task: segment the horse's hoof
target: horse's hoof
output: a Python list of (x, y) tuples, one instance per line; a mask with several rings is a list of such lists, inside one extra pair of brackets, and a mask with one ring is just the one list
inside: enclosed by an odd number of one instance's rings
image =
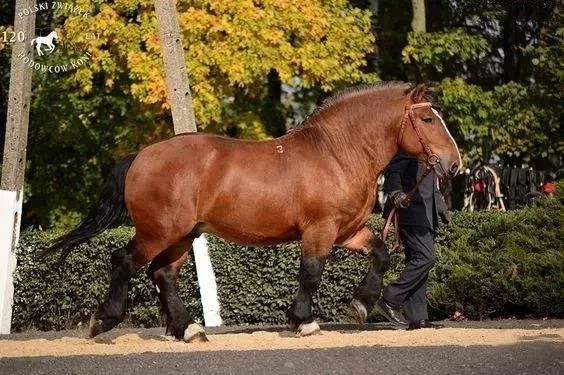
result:
[(298, 328), (296, 334), (297, 337), (303, 337), (312, 335), (316, 334), (320, 332), (320, 328), (317, 322), (315, 320), (309, 323), (302, 323)]
[(94, 313), (91, 317), (89, 325), (89, 338), (93, 338), (100, 334), (104, 332), (104, 330), (102, 324), (102, 320), (98, 319), (95, 318)]
[(294, 322), (289, 322), (287, 326), (290, 331), (295, 332), (298, 330), (298, 324)]
[(351, 310), (354, 317), (358, 324), (364, 324), (367, 318), (367, 312), (366, 308), (363, 303), (356, 299), (353, 299), (350, 305)]
[(196, 323), (193, 323), (188, 326), (184, 332), (184, 336), (183, 338), (185, 342), (205, 342), (209, 341), (206, 335), (205, 331), (203, 327)]

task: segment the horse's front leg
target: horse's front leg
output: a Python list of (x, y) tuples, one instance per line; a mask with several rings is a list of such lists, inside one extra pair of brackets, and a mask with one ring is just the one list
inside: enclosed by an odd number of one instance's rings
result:
[(358, 323), (363, 324), (369, 314), (373, 309), (381, 293), (383, 277), (389, 266), (389, 253), (384, 242), (375, 236), (370, 229), (365, 227), (361, 230), (349, 241), (344, 245), (350, 250), (363, 253), (372, 257), (372, 263), (367, 273), (354, 293), (351, 308)]
[[(322, 274), (326, 259), (332, 247), (334, 241), (333, 236), (326, 236), (327, 230), (318, 230), (306, 233), (302, 236), (303, 246), (304, 246), (301, 257), (299, 276), (299, 288), (293, 303), (287, 313), (291, 329), (295, 331), (298, 336), (306, 336), (311, 335), (319, 331), (320, 327), (314, 319), (312, 313), (312, 297), (317, 290), (321, 282)], [(324, 239), (318, 238), (318, 236), (325, 237)]]
[(291, 329), (296, 332), (298, 336), (307, 336), (316, 333), (321, 329), (312, 316), (312, 297), (318, 288), (321, 281), (322, 272), (325, 264), (325, 259), (314, 256), (309, 256), (306, 254), (302, 254), (299, 275), (299, 288), (292, 305), (287, 313)]

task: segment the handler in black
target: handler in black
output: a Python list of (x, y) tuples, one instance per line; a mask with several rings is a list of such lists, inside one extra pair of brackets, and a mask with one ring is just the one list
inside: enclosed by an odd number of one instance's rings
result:
[[(443, 326), (432, 322), (428, 320), (426, 296), (426, 290), (428, 274), (435, 262), (434, 241), (434, 231), (440, 224), (448, 224), (448, 217), (447, 208), (438, 186), (438, 178), (434, 170), (424, 179), (406, 207), (401, 203), (426, 170), (426, 164), (408, 156), (400, 151), (394, 157), (384, 172), (385, 180), (383, 190), (389, 195), (384, 210), (384, 218), (388, 216), (393, 206), (398, 207), (399, 219), (399, 230), (400, 238), (404, 246), (406, 266), (398, 279), (390, 283), (384, 290), (382, 298), (376, 303), (376, 311), (393, 323), (403, 325), (408, 325), (408, 330), (424, 328), (439, 328)], [(401, 312), (403, 306), (408, 321), (403, 316)]]

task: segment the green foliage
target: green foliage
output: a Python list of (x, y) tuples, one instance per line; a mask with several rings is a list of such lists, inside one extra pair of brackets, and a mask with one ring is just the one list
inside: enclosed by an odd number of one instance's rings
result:
[(485, 57), (489, 47), (486, 39), (480, 35), (471, 35), (461, 29), (453, 29), (446, 32), (435, 32), (431, 33), (411, 32), (408, 36), (408, 44), (404, 49), (402, 53), (404, 63), (420, 65), (427, 67), (431, 67), (440, 73), (446, 72), (448, 67), (456, 66), (458, 74), (465, 73), (459, 69), (467, 63), (474, 63)]
[(497, 86), (492, 91), (484, 90), (479, 86), (466, 83), (462, 78), (453, 79), (447, 78), (440, 83), (440, 98), (446, 122), (456, 129), (456, 133), (461, 140), (459, 146), (465, 150), (464, 156), (467, 163), (473, 160), (488, 160), (492, 154), (499, 156), (506, 163), (510, 165), (518, 165), (522, 163), (534, 164), (535, 160), (546, 158), (557, 159), (561, 152), (563, 146), (557, 135), (557, 131), (548, 118), (546, 123), (541, 120), (547, 116), (553, 120), (552, 115), (546, 113), (546, 109), (539, 106), (538, 102), (543, 99), (536, 97), (532, 90), (524, 85), (513, 82)]
[(490, 128), (492, 125), (491, 113), (493, 112), (494, 104), (490, 93), (486, 93), (478, 86), (465, 83), (461, 78), (452, 79), (446, 78), (441, 84), (440, 96), (445, 120), (451, 127), (455, 128), (459, 146), (466, 152), (463, 153), (465, 165), (474, 160), (479, 159), (482, 152), (482, 147), (488, 147), (490, 139)]
[[(557, 169), (561, 167), (564, 144), (560, 136), (561, 116), (564, 106), (562, 79), (564, 75), (564, 52), (562, 40), (564, 34), (563, 17), (560, 7), (550, 2), (538, 2), (517, 5), (510, 2), (482, 2), (474, 0), (463, 0), (442, 4), (441, 28), (428, 33), (410, 33), (402, 54), (403, 60), (408, 66), (409, 78), (416, 81), (432, 81), (441, 92), (445, 119), (454, 129), (455, 136), (467, 161), (489, 162), (492, 158), (508, 165), (527, 165), (540, 169)], [(431, 12), (430, 17), (437, 16)]]
[[(431, 273), (428, 292), (434, 318), (443, 318), (457, 311), (473, 319), (513, 315), (560, 316), (564, 313), (564, 250), (563, 246), (564, 184), (558, 184), (558, 197), (540, 201), (533, 207), (505, 213), (497, 212), (455, 213), (451, 227), (438, 233), (436, 248), (439, 260)], [(87, 321), (106, 291), (109, 271), (109, 251), (124, 245), (133, 233), (130, 228), (120, 228), (105, 233), (80, 246), (60, 268), (55, 267), (56, 259), (41, 260), (36, 256), (57, 233), (28, 230), (23, 232), (18, 250), (18, 266), (15, 277), (15, 294), (13, 324), (14, 330), (39, 329), (63, 329)], [(285, 323), (285, 315), (298, 285), (299, 246), (294, 243), (265, 248), (239, 246), (208, 235), (210, 253), (216, 276), (222, 316), (226, 324)], [(351, 253), (343, 249), (334, 249), (325, 269), (321, 286), (314, 299), (314, 313), (323, 321), (353, 322), (348, 312), (348, 305), (356, 287), (369, 267), (369, 258)], [(132, 281), (129, 295), (127, 324), (137, 326), (153, 326), (163, 324), (156, 294), (143, 270)], [(179, 277), (180, 295), (192, 314), (202, 321), (202, 315), (193, 259), (189, 261)], [(403, 266), (403, 254), (393, 253), (391, 268), (384, 279), (386, 283), (397, 277)], [(368, 224), (374, 230), (381, 228), (382, 219), (373, 215)]]

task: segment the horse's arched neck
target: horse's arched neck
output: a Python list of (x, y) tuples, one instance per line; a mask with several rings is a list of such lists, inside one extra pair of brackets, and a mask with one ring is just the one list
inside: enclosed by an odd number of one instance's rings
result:
[(363, 169), (373, 171), (375, 178), (391, 159), (398, 149), (397, 142), (401, 121), (403, 117), (406, 100), (404, 95), (375, 99), (368, 94), (364, 96), (352, 98), (334, 104), (321, 113), (309, 119), (311, 130), (317, 133), (312, 142), (319, 142), (321, 152), (332, 154), (338, 162), (351, 171)]

